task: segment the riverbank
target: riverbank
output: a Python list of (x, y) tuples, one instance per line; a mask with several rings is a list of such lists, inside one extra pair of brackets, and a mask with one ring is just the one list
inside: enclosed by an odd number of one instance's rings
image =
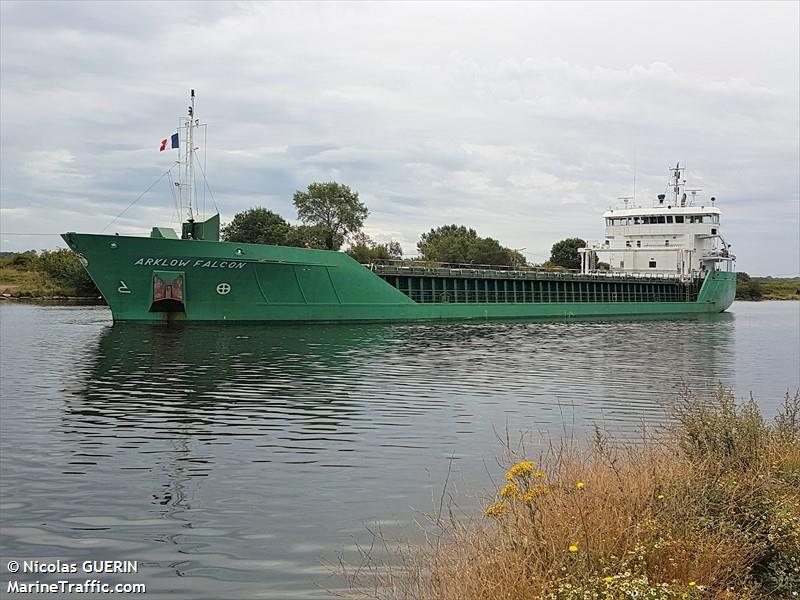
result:
[(0, 258), (0, 297), (8, 299), (17, 298), (44, 300), (68, 299), (95, 300), (101, 295), (81, 264), (77, 255), (69, 250), (62, 249), (52, 251), (13, 253), (6, 254)]
[(354, 590), (369, 597), (456, 600), (503, 598), (511, 600), (650, 599), (707, 598), (731, 600), (796, 597), (800, 588), (800, 394), (788, 395), (775, 420), (766, 425), (753, 401), (737, 405), (732, 392), (721, 389), (713, 399), (701, 401), (687, 395), (675, 409), (676, 426), (662, 435), (637, 445), (620, 447), (599, 434), (590, 449), (553, 448), (535, 460), (521, 459), (511, 464), (486, 503), (483, 517), (470, 520), (447, 515), (433, 520), (440, 533), (428, 546), (398, 552), (388, 566), (366, 561), (352, 581)]
[(800, 300), (800, 278), (751, 277), (747, 273), (739, 272), (737, 278), (736, 300)]
[(760, 286), (762, 291), (762, 299), (767, 300), (800, 300), (800, 278), (784, 278), (762, 277), (754, 277), (751, 279)]

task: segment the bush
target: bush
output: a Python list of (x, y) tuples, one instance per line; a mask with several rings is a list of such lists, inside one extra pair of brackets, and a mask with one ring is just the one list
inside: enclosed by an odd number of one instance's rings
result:
[(738, 272), (736, 275), (737, 286), (736, 291), (736, 299), (747, 300), (760, 300), (763, 295), (762, 285), (757, 281), (753, 279), (746, 272)]
[(730, 390), (720, 389), (712, 398), (700, 400), (686, 393), (675, 409), (674, 426), (635, 445), (616, 445), (600, 434), (589, 448), (579, 451), (570, 446), (549, 449), (538, 462), (518, 460), (507, 469), (502, 484), (487, 502), (483, 518), (433, 518), (440, 535), (427, 546), (407, 550), (385, 566), (368, 561), (369, 579), (357, 575), (352, 581), (366, 597), (465, 600), (500, 598), (511, 600), (601, 600), (701, 598), (735, 600), (796, 597), (800, 590), (800, 393), (788, 396), (776, 420), (765, 423), (752, 399), (739, 405)]
[(70, 294), (86, 296), (91, 295), (95, 296), (99, 295), (99, 291), (80, 262), (79, 256), (67, 248), (52, 251), (44, 251), (37, 257), (36, 268), (44, 273), (53, 281), (66, 289)]

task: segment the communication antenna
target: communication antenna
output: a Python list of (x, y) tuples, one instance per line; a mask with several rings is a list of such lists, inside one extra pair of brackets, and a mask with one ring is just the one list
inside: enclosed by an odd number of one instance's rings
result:
[(635, 199), (635, 196), (628, 196), (626, 197), (618, 197), (617, 199), (623, 201), (625, 210), (626, 209), (630, 207), (628, 206), (630, 201)]
[(673, 189), (675, 206), (685, 206), (685, 194), (683, 198), (680, 197), (682, 187), (686, 185), (686, 180), (682, 178), (683, 173), (685, 170), (685, 166), (681, 169), (679, 161), (674, 168), (669, 169), (673, 174), (671, 178), (671, 185)]

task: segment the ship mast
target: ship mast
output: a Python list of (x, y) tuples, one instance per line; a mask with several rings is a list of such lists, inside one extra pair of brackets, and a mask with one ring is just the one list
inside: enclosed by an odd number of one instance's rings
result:
[(182, 171), (184, 175), (180, 184), (182, 204), (186, 207), (187, 215), (187, 221), (191, 223), (194, 222), (192, 195), (193, 195), (193, 183), (194, 177), (193, 170), (194, 148), (194, 128), (199, 124), (199, 120), (195, 120), (194, 116), (195, 108), (195, 90), (191, 89), (190, 104), (188, 108), (188, 118), (185, 119), (186, 137), (185, 151)]
[[(682, 169), (678, 161), (675, 168), (671, 168), (670, 171), (673, 172), (672, 181), (672, 187), (674, 195), (674, 206), (680, 206), (682, 207), (686, 206), (687, 197), (685, 192), (681, 195), (682, 188), (686, 183), (685, 179), (681, 179)], [(684, 166), (683, 170), (685, 170)]]

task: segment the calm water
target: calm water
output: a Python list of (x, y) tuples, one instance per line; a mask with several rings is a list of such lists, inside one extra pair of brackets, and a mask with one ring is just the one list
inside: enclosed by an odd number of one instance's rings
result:
[[(705, 391), (720, 382), (736, 386), (740, 396), (752, 391), (767, 415), (773, 414), (785, 391), (800, 386), (800, 302), (735, 303), (730, 313), (701, 319), (592, 322), (354, 325), (304, 327), (204, 326), (181, 328), (112, 325), (106, 308), (4, 305), (0, 308), (2, 385), (0, 454), (2, 587), (5, 592), (7, 560), (140, 560), (144, 565), (138, 575), (99, 576), (105, 580), (148, 584), (147, 598), (318, 598), (340, 585), (325, 566), (357, 543), (369, 542), (368, 528), (380, 527), (390, 535), (414, 537), (420, 512), (433, 512), (453, 457), (449, 491), (463, 507), (490, 485), (489, 475), (502, 451), (497, 435), (528, 433), (531, 446), (566, 434), (581, 437), (594, 421), (619, 435), (634, 435), (644, 423), (663, 423), (663, 408), (683, 384)], [(19, 581), (48, 580), (46, 576), (27, 575)]]

